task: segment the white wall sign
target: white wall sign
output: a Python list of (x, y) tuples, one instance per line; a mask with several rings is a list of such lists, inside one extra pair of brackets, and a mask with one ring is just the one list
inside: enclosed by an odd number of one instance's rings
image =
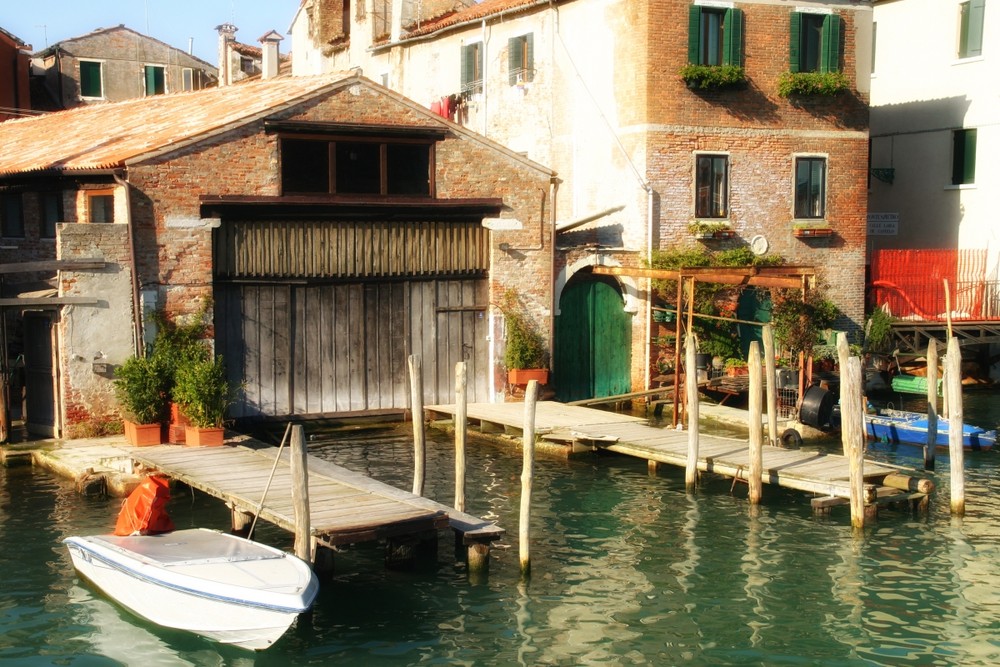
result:
[(523, 229), (523, 224), (519, 220), (511, 218), (484, 218), (482, 225), (488, 229), (495, 231), (511, 231)]
[(899, 213), (868, 213), (867, 218), (867, 234), (871, 236), (882, 235), (898, 235)]

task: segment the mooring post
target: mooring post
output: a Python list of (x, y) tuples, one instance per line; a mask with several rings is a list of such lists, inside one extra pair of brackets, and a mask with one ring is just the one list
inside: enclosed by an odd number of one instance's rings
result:
[(308, 482), (307, 451), (303, 425), (299, 424), (292, 427), (291, 449), (290, 456), (290, 469), (292, 477), (292, 496), (295, 525), (294, 551), (296, 556), (307, 562), (312, 563), (312, 556), (313, 546), (312, 542)]
[(242, 510), (236, 507), (236, 505), (229, 503), (227, 505), (231, 514), (231, 532), (236, 535), (247, 537), (254, 519), (254, 514)]
[(953, 336), (949, 338), (947, 349), (945, 380), (949, 404), (948, 425), (949, 438), (951, 509), (952, 515), (965, 516), (965, 497), (963, 431), (964, 412), (961, 379), (961, 353), (958, 339)]
[[(866, 498), (863, 471), (864, 435), (863, 389), (860, 359), (855, 357), (848, 357), (841, 367), (841, 390), (842, 436), (843, 448), (849, 462), (849, 480), (851, 517), (852, 527), (856, 530), (864, 529), (866, 513)], [(842, 339), (846, 345), (846, 338), (842, 332), (838, 337), (838, 348)]]
[(688, 426), (688, 449), (685, 474), (685, 487), (690, 491), (696, 486), (698, 477), (699, 423), (699, 407), (698, 386), (696, 366), (696, 348), (694, 335), (690, 333), (686, 337), (685, 348), (685, 367), (684, 371), (686, 383)]
[(778, 446), (777, 419), (777, 382), (776, 375), (775, 348), (772, 328), (770, 324), (764, 324), (762, 329), (765, 369), (765, 385), (767, 401), (768, 427), (768, 443), (773, 446)]
[(422, 371), (420, 357), (416, 355), (409, 355), (408, 364), (411, 387), (411, 409), (413, 425), (414, 447), (414, 469), (412, 493), (419, 496), (423, 496), (426, 468), (426, 451), (423, 412), (422, 389)]
[(760, 351), (757, 341), (751, 341), (749, 349), (748, 361), (749, 369), (749, 395), (748, 399), (749, 417), (749, 473), (748, 482), (750, 503), (756, 505), (760, 503), (763, 491), (762, 473), (763, 469), (762, 453), (762, 373)]
[[(843, 375), (849, 364), (850, 356), (850, 349), (846, 334), (840, 331), (836, 338), (836, 349), (838, 357), (838, 365), (840, 369), (841, 376), (843, 381)], [(851, 443), (842, 430), (842, 450), (845, 457), (851, 458), (852, 454), (849, 448)], [(858, 389), (863, 395), (863, 383)], [(843, 390), (841, 390), (841, 397), (844, 396)], [(863, 412), (860, 416), (863, 422)]]
[(521, 480), (521, 493), (519, 527), (519, 545), (520, 567), (522, 577), (530, 576), (530, 506), (533, 481), (533, 472), (535, 441), (535, 413), (538, 390), (538, 382), (532, 379), (528, 384), (525, 395), (524, 420), (522, 441), (523, 461)]
[(467, 430), (467, 392), (466, 388), (467, 378), (466, 362), (457, 362), (455, 370), (456, 399), (455, 424), (455, 494), (454, 505), (455, 509), (461, 512), (465, 511), (466, 446)]
[(927, 438), (924, 450), (924, 470), (935, 470), (935, 454), (937, 437), (938, 415), (937, 401), (938, 385), (938, 357), (937, 344), (934, 339), (929, 339), (926, 357), (927, 363)]

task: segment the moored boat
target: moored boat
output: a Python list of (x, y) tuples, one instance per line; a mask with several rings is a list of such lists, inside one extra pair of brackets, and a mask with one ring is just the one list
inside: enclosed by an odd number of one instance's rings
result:
[[(928, 416), (923, 413), (890, 409), (884, 409), (875, 414), (865, 414), (865, 420), (868, 437), (874, 440), (896, 444), (903, 443), (918, 445), (926, 445), (928, 429)], [(983, 429), (977, 426), (963, 423), (963, 448), (971, 451), (990, 450), (996, 442), (996, 431)], [(947, 418), (938, 417), (936, 442), (936, 448), (948, 448), (950, 423)]]
[(219, 642), (254, 650), (266, 649), (281, 637), (298, 615), (310, 607), (318, 591), (318, 582), (309, 565), (291, 554), (241, 537), (205, 529), (189, 529), (154, 535), (100, 535), (65, 538), (65, 542), (77, 572), (130, 611), (162, 626), (189, 631)]

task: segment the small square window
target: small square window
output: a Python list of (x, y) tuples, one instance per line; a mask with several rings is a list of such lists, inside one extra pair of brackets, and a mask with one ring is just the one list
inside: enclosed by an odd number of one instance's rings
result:
[(0, 195), (0, 233), (5, 238), (25, 238), (22, 197), (18, 192)]
[(953, 136), (952, 169), (952, 185), (966, 185), (975, 183), (976, 152), (977, 134), (976, 129), (962, 129), (954, 131)]
[(91, 223), (114, 223), (114, 197), (113, 190), (95, 190), (87, 192), (87, 199), (88, 221)]
[(695, 216), (699, 218), (728, 218), (728, 158), (724, 155), (697, 155), (696, 160), (696, 179)]
[(798, 219), (823, 219), (825, 215), (825, 199), (826, 159), (818, 157), (801, 157), (795, 159), (795, 191), (794, 216)]

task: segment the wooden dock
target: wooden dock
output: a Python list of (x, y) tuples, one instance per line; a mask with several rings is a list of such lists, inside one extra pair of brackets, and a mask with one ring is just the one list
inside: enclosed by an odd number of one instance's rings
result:
[[(536, 406), (536, 434), (546, 440), (608, 450), (653, 462), (685, 467), (687, 462), (688, 432), (649, 426), (645, 419), (588, 408), (552, 402), (539, 402)], [(821, 511), (833, 505), (849, 503), (849, 460), (842, 455), (820, 452), (763, 446), (763, 482), (816, 495), (812, 505)], [(700, 433), (698, 469), (745, 481), (749, 472), (749, 449), (747, 441)], [(482, 432), (520, 435), (523, 424), (523, 403), (502, 403), (498, 404), (469, 404), (467, 410), (469, 424), (478, 427)], [(867, 505), (925, 499), (927, 494), (883, 485), (887, 477), (898, 475), (904, 470), (900, 467), (864, 460), (864, 475)], [(454, 415), (454, 405), (435, 405), (424, 408), (433, 416)]]
[[(504, 530), (492, 523), (314, 457), (307, 458), (311, 534), (318, 544), (328, 547), (420, 534), (449, 526), (462, 535), (466, 545), (488, 544), (504, 535)], [(256, 513), (273, 467), (274, 474), (259, 518), (295, 533), (292, 493), (292, 477), (289, 452), (285, 449), (275, 468), (275, 458), (278, 448), (228, 444), (222, 447), (198, 448), (170, 445), (135, 448), (130, 451), (131, 458), (146, 467), (224, 501), (237, 512), (249, 515)]]

